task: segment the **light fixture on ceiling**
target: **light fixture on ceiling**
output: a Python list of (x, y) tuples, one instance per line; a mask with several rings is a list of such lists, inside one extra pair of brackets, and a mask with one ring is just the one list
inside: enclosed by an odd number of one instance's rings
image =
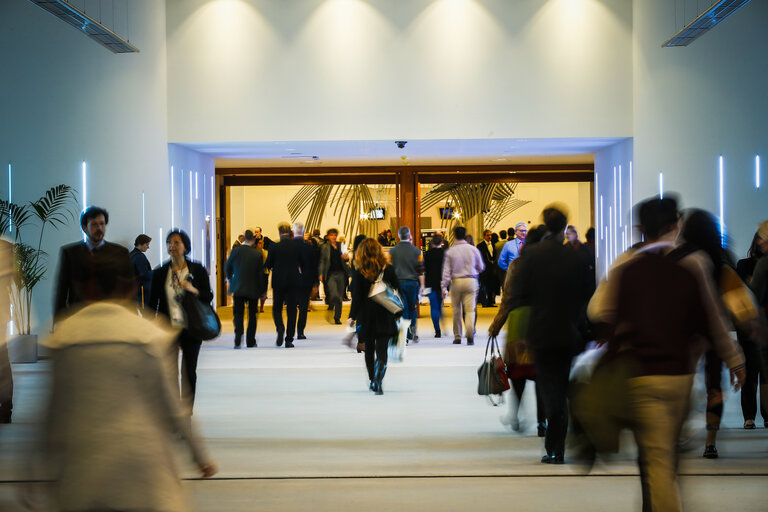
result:
[(663, 44), (662, 47), (671, 47), (686, 46), (721, 22), (740, 8), (747, 4), (751, 0), (721, 0), (716, 2), (690, 23), (684, 27)]
[(108, 49), (114, 53), (136, 53), (140, 50), (134, 46), (111, 30), (86, 14), (63, 0), (30, 0), (30, 1), (82, 32), (95, 41)]

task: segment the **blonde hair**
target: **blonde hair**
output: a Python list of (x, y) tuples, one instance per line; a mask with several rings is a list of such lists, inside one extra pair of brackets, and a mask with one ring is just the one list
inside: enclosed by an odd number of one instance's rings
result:
[(370, 281), (374, 281), (385, 267), (387, 263), (381, 247), (376, 239), (368, 238), (361, 242), (355, 254), (355, 267), (364, 277)]

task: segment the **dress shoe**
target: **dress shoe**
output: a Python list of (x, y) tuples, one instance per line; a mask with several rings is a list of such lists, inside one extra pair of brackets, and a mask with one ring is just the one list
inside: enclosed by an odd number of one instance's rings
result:
[(234, 345), (234, 349), (237, 350), (242, 349), (241, 345)]
[(235, 335), (234, 343), (235, 347), (240, 347), (242, 338), (240, 334), (240, 336)]
[(278, 347), (283, 345), (284, 333), (282, 332), (278, 332), (276, 342), (276, 344)]
[(473, 338), (467, 338), (467, 345), (474, 345), (474, 341)]
[(441, 338), (441, 330), (439, 329), (438, 328), (435, 332), (435, 338)]
[(552, 461), (552, 456), (548, 454), (541, 457), (541, 463), (550, 464)]
[(302, 333), (297, 335), (297, 339), (301, 340), (305, 340), (308, 338)]
[(334, 320), (334, 324), (337, 325), (341, 325), (342, 323), (339, 319), (335, 319), (337, 320)]
[(703, 455), (704, 458), (713, 459), (718, 458), (719, 456), (716, 448), (715, 445), (706, 445), (705, 448)]
[(748, 420), (746, 421), (745, 421), (743, 429), (749, 429), (747, 430), (755, 429), (756, 427), (754, 420)]
[(560, 454), (562, 455), (552, 455), (551, 458), (551, 464), (564, 464), (564, 455)]
[(416, 334), (416, 336), (415, 336), (410, 340), (415, 344), (419, 343), (419, 338)]
[(247, 348), (255, 348), (257, 347), (257, 343), (255, 341), (252, 343), (247, 345)]
[(460, 338), (456, 338), (453, 340), (453, 344), (458, 344), (460, 345), (461, 344), (461, 340)]
[(294, 348), (294, 346), (293, 342), (289, 341), (286, 341), (285, 346), (285, 348)]

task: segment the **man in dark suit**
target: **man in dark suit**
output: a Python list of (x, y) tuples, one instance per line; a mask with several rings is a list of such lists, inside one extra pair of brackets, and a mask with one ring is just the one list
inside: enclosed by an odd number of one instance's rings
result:
[(485, 269), (479, 276), (480, 291), (479, 292), (479, 301), (483, 307), (495, 307), (495, 275), (494, 268), (496, 261), (496, 254), (494, 246), (492, 242), (492, 233), (489, 229), (483, 232), (483, 240), (477, 246), (482, 256)]
[(255, 335), (257, 326), (258, 299), (265, 292), (262, 288), (263, 259), (262, 252), (255, 248), (255, 238), (252, 231), (246, 229), (243, 243), (233, 249), (225, 265), (225, 271), (229, 284), (229, 291), (233, 296), (233, 320), (235, 331), (234, 349), (240, 349), (244, 327), (243, 322), (246, 302), (248, 306), (248, 326), (246, 336), (246, 347), (256, 347)]
[[(281, 347), (285, 338), (285, 348), (294, 348), (293, 341), (296, 325), (297, 299), (298, 292), (301, 282), (301, 259), (299, 247), (292, 238), (291, 226), (287, 223), (279, 223), (278, 228), (280, 241), (271, 245), (268, 254), (266, 267), (272, 270), (273, 304), (273, 317), (277, 333), (276, 345)], [(283, 323), (282, 312), (284, 303), (286, 307), (286, 318), (287, 326)]]
[[(104, 238), (109, 218), (108, 212), (104, 209), (96, 206), (91, 206), (82, 213), (80, 219), (81, 228), (86, 236), (86, 240), (64, 246), (61, 250), (54, 305), (54, 314), (55, 318), (78, 306), (82, 306), (84, 302), (97, 300), (104, 295), (104, 290), (112, 289), (121, 281), (135, 279), (133, 265), (127, 249), (123, 246), (105, 241)], [(92, 278), (96, 269), (103, 265), (113, 269), (111, 282), (102, 283), (101, 290), (93, 290), (91, 284), (95, 282)]]
[(145, 254), (150, 247), (151, 237), (145, 234), (139, 234), (135, 240), (134, 249), (129, 253), (134, 266), (134, 271), (138, 279), (138, 285), (137, 302), (142, 309), (149, 302), (152, 277), (152, 268)]
[(567, 224), (567, 216), (556, 208), (546, 208), (542, 214), (547, 233), (543, 239), (523, 252), (516, 262), (514, 286), (512, 290), (512, 308), (531, 306), (527, 343), (533, 354), (537, 373), (537, 383), (543, 402), (548, 424), (545, 439), (546, 455), (542, 458), (541, 463), (563, 464), (564, 459), (565, 442), (568, 424), (567, 404), (566, 400), (569, 374), (573, 357), (581, 350), (581, 339), (578, 328), (582, 321), (589, 296), (589, 271), (586, 262), (574, 251), (563, 245), (563, 232)]
[(312, 243), (304, 239), (304, 224), (297, 222), (293, 224), (294, 243), (298, 247), (300, 258), (301, 277), (297, 295), (298, 314), (297, 333), (297, 339), (303, 340), (306, 339), (305, 330), (311, 293), (318, 279), (317, 271), (318, 267), (316, 251)]

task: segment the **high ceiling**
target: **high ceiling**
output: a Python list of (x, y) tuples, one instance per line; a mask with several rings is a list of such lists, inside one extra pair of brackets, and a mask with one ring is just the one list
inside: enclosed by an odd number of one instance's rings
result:
[(180, 144), (185, 147), (216, 157), (216, 168), (267, 167), (379, 166), (386, 165), (481, 165), (593, 163), (594, 153), (625, 140), (625, 138), (600, 138), (497, 139), (441, 140), (409, 140), (402, 149), (395, 142), (400, 139), (364, 141), (288, 141)]

